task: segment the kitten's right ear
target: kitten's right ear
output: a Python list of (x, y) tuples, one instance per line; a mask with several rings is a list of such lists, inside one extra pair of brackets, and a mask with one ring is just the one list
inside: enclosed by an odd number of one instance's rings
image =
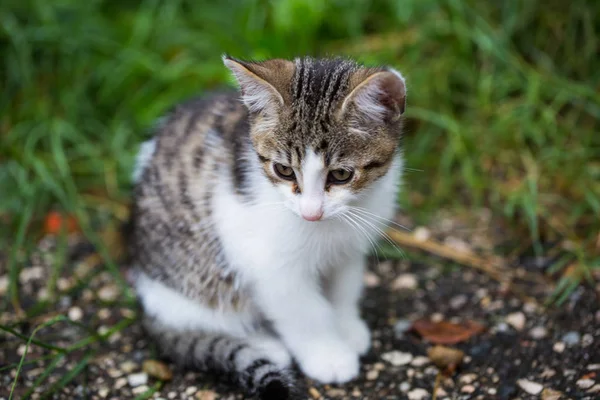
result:
[(242, 95), (242, 100), (249, 110), (251, 112), (269, 111), (275, 107), (284, 105), (287, 99), (287, 93), (286, 88), (289, 84), (294, 72), (294, 63), (286, 60), (279, 59), (275, 59), (262, 62), (248, 62), (234, 59), (224, 54), (223, 59), (224, 64), (232, 71), (240, 87)]

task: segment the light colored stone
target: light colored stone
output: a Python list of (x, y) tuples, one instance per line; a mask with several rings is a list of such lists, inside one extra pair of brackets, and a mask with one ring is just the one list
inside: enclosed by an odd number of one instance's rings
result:
[(98, 395), (102, 398), (106, 398), (109, 392), (109, 389), (107, 388), (102, 388), (98, 390)]
[(420, 226), (414, 229), (413, 235), (416, 240), (422, 242), (426, 241), (430, 238), (431, 234), (428, 228)]
[(366, 271), (363, 277), (363, 281), (366, 287), (371, 288), (379, 286), (381, 282), (381, 280), (378, 275), (370, 271)]
[(429, 392), (424, 389), (420, 388), (415, 388), (407, 393), (408, 397), (409, 400), (422, 400), (430, 396)]
[(371, 369), (373, 370), (369, 370), (366, 375), (366, 379), (371, 381), (377, 379), (379, 375), (379, 371), (375, 369)]
[(109, 318), (111, 316), (111, 312), (109, 309), (105, 308), (101, 308), (98, 312), (97, 314), (98, 316), (101, 320), (105, 320)]
[(540, 375), (540, 378), (544, 379), (548, 379), (551, 378), (556, 375), (556, 371), (552, 369), (548, 368), (545, 368)]
[(73, 321), (77, 321), (81, 320), (83, 316), (83, 312), (81, 308), (76, 306), (69, 308), (68, 315), (69, 319), (71, 319)]
[(567, 333), (560, 339), (568, 346), (572, 346), (576, 345), (580, 342), (581, 338), (581, 336), (579, 332), (573, 331), (571, 331)]
[(462, 376), (459, 378), (459, 382), (463, 384), (470, 384), (476, 380), (478, 376), (476, 375), (478, 374), (471, 373), (470, 374), (466, 374)]
[(39, 280), (44, 278), (44, 268), (40, 266), (35, 266), (31, 267), (22, 269), (19, 275), (19, 283), (23, 284), (27, 283), (32, 280)]
[(559, 342), (561, 341), (554, 343), (553, 348), (554, 351), (558, 353), (562, 353), (565, 350), (566, 346), (564, 342)]
[(138, 364), (132, 361), (128, 360), (126, 361), (125, 361), (119, 365), (119, 369), (124, 372), (130, 374), (128, 373), (132, 373), (134, 370), (138, 369)]
[(594, 340), (594, 337), (590, 334), (585, 334), (582, 336), (581, 343), (582, 347), (587, 347), (593, 344)]
[(405, 273), (398, 276), (392, 283), (391, 288), (394, 290), (415, 290), (418, 286), (418, 282), (416, 276), (412, 274)]
[(97, 294), (100, 299), (104, 301), (112, 301), (116, 300), (116, 299), (119, 294), (119, 292), (117, 286), (113, 284), (109, 284), (111, 285), (106, 285), (102, 287), (99, 289)]
[(544, 400), (559, 400), (561, 399), (563, 394), (560, 392), (552, 389), (546, 388), (542, 391), (541, 395), (541, 399)]
[(600, 391), (600, 384), (597, 384), (595, 385), (586, 392), (588, 393), (599, 393)]
[(399, 388), (402, 392), (406, 393), (411, 387), (410, 383), (406, 381), (403, 381), (399, 386)]
[(449, 303), (451, 308), (454, 309), (459, 309), (463, 307), (468, 301), (468, 297), (466, 295), (462, 294), (461, 295), (453, 296), (455, 297), (451, 298)]
[(193, 395), (194, 394), (198, 391), (198, 388), (194, 386), (191, 386), (186, 388), (185, 393), (189, 396)]
[(217, 394), (214, 391), (210, 390), (201, 390), (197, 392), (196, 391), (195, 398), (198, 400), (214, 400), (217, 398)]
[(381, 358), (394, 366), (400, 366), (408, 364), (412, 361), (413, 357), (412, 354), (398, 351), (393, 351), (382, 354)]
[(524, 328), (525, 324), (525, 315), (521, 312), (516, 312), (510, 314), (506, 316), (505, 321), (508, 324), (518, 331), (520, 331)]
[(539, 384), (539, 383), (524, 379), (518, 379), (517, 382), (518, 386), (523, 390), (529, 394), (536, 395), (537, 395), (541, 393), (543, 389), (543, 385)]
[(548, 333), (546, 328), (542, 326), (536, 326), (529, 331), (529, 335), (534, 339), (542, 339), (546, 337)]
[(600, 364), (588, 364), (586, 368), (591, 371), (600, 370)]
[(495, 396), (497, 393), (497, 389), (495, 388), (489, 388), (487, 392), (489, 394), (493, 396)]
[(430, 361), (428, 357), (422, 356), (417, 356), (411, 361), (411, 365), (416, 367), (420, 367), (430, 363)]
[(583, 389), (588, 389), (594, 386), (595, 382), (594, 380), (587, 378), (583, 379), (580, 379), (576, 381), (576, 384), (578, 388)]
[(461, 388), (461, 392), (464, 393), (470, 394), (474, 392), (475, 391), (475, 387), (472, 385), (466, 385)]
[(136, 387), (141, 385), (145, 385), (148, 381), (148, 374), (144, 372), (140, 372), (140, 373), (131, 374), (127, 376), (127, 381), (131, 387)]
[(125, 378), (119, 378), (115, 381), (114, 388), (116, 389), (120, 389), (128, 383), (128, 380)]
[(132, 393), (138, 395), (142, 394), (149, 390), (149, 387), (146, 385), (141, 385), (136, 387), (135, 386), (132, 390)]

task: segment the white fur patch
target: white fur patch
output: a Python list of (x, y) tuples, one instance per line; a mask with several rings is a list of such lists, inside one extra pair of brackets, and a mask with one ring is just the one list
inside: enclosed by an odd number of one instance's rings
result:
[(132, 176), (133, 181), (135, 182), (139, 181), (140, 178), (147, 165), (148, 165), (155, 151), (156, 147), (156, 139), (151, 139), (141, 144), (139, 151), (137, 155), (134, 170)]
[(209, 308), (182, 295), (158, 281), (152, 279), (141, 272), (136, 278), (135, 287), (143, 305), (145, 313), (156, 318), (161, 322), (175, 330), (199, 330), (207, 332), (225, 333), (242, 338), (252, 331), (252, 323), (255, 316), (250, 313), (246, 314), (229, 312)]

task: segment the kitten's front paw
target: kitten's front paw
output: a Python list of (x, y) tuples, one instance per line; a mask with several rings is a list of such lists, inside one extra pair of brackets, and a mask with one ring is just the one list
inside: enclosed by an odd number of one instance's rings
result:
[(370, 340), (371, 338), (370, 331), (366, 323), (357, 316), (353, 316), (351, 317), (341, 317), (338, 321), (338, 325), (341, 335), (348, 345), (360, 355), (363, 355), (367, 353), (370, 347)]
[(322, 383), (344, 383), (356, 377), (359, 371), (359, 361), (357, 353), (347, 346), (343, 342), (331, 341), (324, 341), (315, 343), (308, 347), (305, 354), (298, 354), (297, 357), (300, 367), (307, 376)]

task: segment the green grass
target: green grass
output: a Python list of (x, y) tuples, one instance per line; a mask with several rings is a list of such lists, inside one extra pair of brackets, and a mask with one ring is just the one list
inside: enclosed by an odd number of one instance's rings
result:
[[(148, 136), (151, 123), (177, 101), (232, 81), (219, 56), (224, 52), (247, 58), (292, 57), (303, 54), (351, 56), (368, 63), (392, 64), (407, 77), (409, 95), (405, 146), (408, 170), (401, 202), (404, 209), (423, 223), (438, 209), (461, 210), (484, 206), (491, 209), (495, 218), (508, 226), (516, 240), (563, 243), (567, 255), (554, 269), (574, 265), (559, 284), (563, 296), (600, 267), (598, 240), (600, 229), (600, 84), (600, 3), (586, 0), (515, 1), (494, 2), (447, 0), (359, 0), (207, 1), (148, 1), (4, 0), (0, 5), (0, 214), (0, 262), (10, 275), (10, 298), (15, 304), (19, 298), (17, 276), (33, 247), (46, 212), (54, 209), (76, 215), (90, 239), (102, 246), (101, 227), (124, 217), (130, 189), (130, 172), (139, 143)], [(111, 249), (104, 245), (101, 252), (109, 261)]]

